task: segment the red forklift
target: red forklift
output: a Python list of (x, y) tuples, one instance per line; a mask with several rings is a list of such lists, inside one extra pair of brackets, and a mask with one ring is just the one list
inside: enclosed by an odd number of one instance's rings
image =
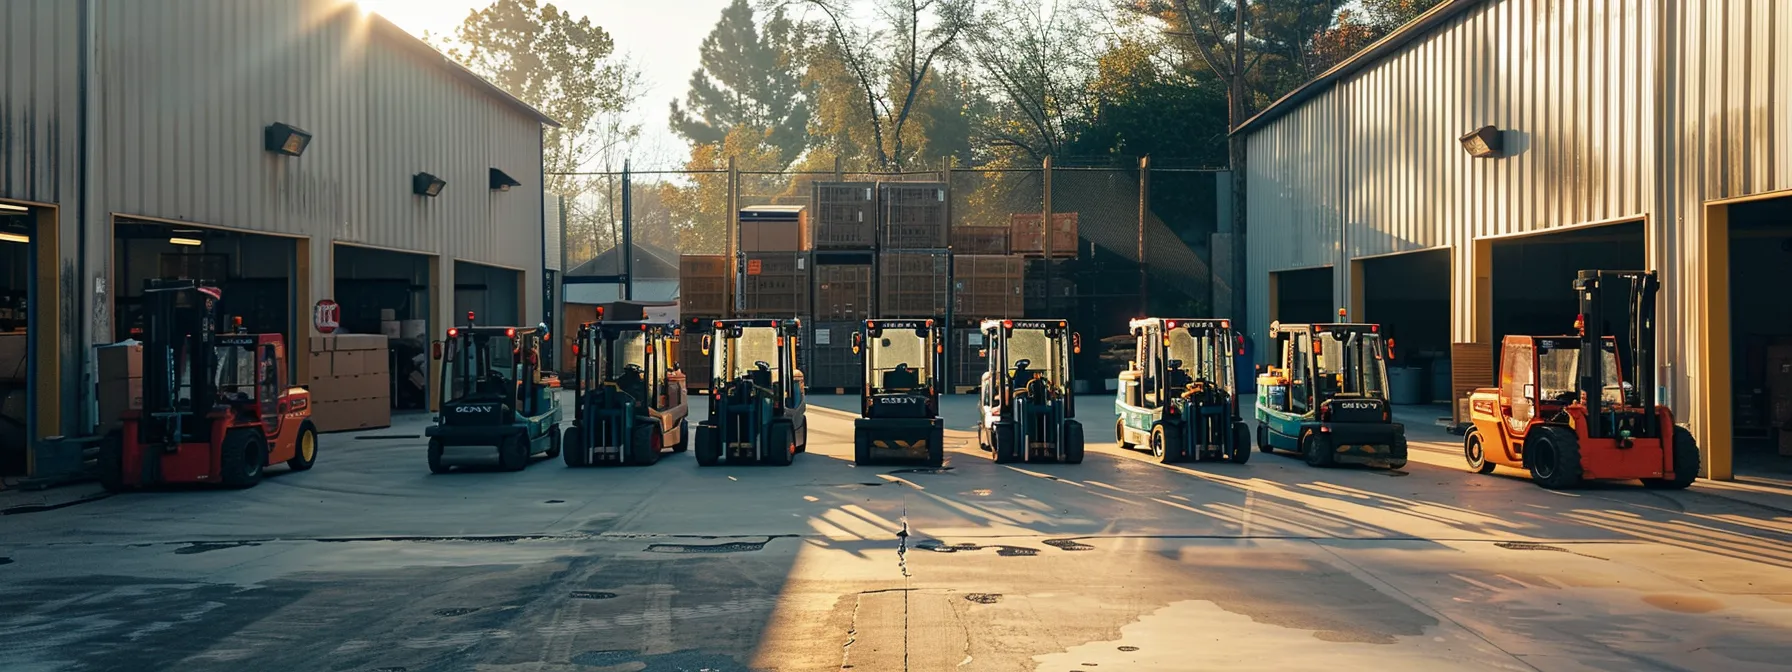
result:
[[(1656, 402), (1655, 310), (1659, 281), (1655, 271), (1611, 271), (1581, 270), (1573, 284), (1581, 307), (1573, 336), (1507, 336), (1503, 339), (1499, 387), (1475, 390), (1470, 396), (1472, 426), (1464, 439), (1464, 454), (1470, 469), (1485, 475), (1500, 465), (1528, 470), (1536, 484), (1549, 489), (1571, 488), (1591, 479), (1639, 480), (1649, 488), (1680, 489), (1688, 487), (1700, 472), (1701, 456), (1692, 433), (1676, 424), (1671, 409)], [(1621, 298), (1624, 321), (1615, 328), (1607, 317), (1612, 298)]]
[(239, 317), (232, 333), (218, 334), (217, 306), (222, 291), (194, 280), (146, 280), (144, 296), (143, 363), (143, 398), (141, 408), (123, 412), (120, 429), (109, 433), (101, 445), (97, 476), (109, 492), (166, 484), (217, 484), (238, 489), (258, 484), (265, 467), (284, 462), (294, 471), (310, 470), (316, 459), (317, 431), (310, 421), (309, 391), (287, 385), (285, 344), (281, 334), (243, 334)]

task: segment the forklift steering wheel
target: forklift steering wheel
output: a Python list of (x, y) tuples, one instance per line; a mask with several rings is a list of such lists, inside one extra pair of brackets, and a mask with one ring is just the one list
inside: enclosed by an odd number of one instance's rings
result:
[(760, 371), (770, 371), (770, 366), (768, 362), (762, 361), (755, 361), (755, 367)]

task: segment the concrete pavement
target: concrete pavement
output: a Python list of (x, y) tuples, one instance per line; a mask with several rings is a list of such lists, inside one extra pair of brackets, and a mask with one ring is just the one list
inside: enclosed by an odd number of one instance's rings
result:
[[(540, 461), (523, 472), (428, 473), (420, 439), (326, 435), (316, 470), (275, 476), (250, 491), (185, 490), (126, 494), (62, 509), (0, 517), (0, 670), (842, 670), (1540, 669), (1544, 670), (1777, 669), (1792, 649), (1792, 512), (1770, 495), (1758, 503), (1692, 491), (1663, 493), (1620, 484), (1564, 493), (1540, 490), (1516, 473), (1468, 474), (1450, 436), (1413, 425), (1415, 454), (1406, 470), (1312, 469), (1293, 456), (1256, 454), (1248, 465), (1160, 465), (1111, 445), (1111, 400), (1078, 399), (1091, 445), (1084, 465), (993, 465), (962, 430), (950, 432), (949, 470), (852, 464), (850, 416), (856, 397), (814, 397), (809, 451), (791, 467), (698, 467), (687, 453), (648, 467), (575, 470)], [(974, 423), (974, 397), (950, 396), (945, 414), (954, 431)], [(418, 436), (425, 418), (410, 417), (375, 437)]]

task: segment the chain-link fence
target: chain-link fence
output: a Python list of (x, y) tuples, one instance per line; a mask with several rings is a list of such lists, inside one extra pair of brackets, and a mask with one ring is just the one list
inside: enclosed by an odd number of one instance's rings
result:
[[(1223, 170), (1153, 167), (1149, 169), (1070, 167), (1018, 169), (969, 168), (901, 173), (712, 171), (601, 173), (557, 176), (565, 193), (549, 196), (550, 230), (560, 231), (558, 251), (569, 304), (621, 299), (620, 284), (626, 274), (637, 300), (678, 301), (680, 255), (741, 255), (735, 213), (750, 206), (808, 206), (815, 264), (824, 266), (828, 283), (856, 282), (825, 265), (842, 262), (845, 247), (880, 248), (879, 257), (902, 262), (882, 265), (863, 281), (877, 288), (879, 272), (905, 287), (871, 289), (891, 304), (940, 292), (960, 310), (957, 322), (966, 328), (977, 317), (1063, 317), (1091, 336), (1124, 333), (1127, 320), (1143, 315), (1210, 317), (1216, 286), (1213, 241), (1229, 205)], [(887, 201), (901, 193), (937, 193), (944, 206), (948, 234), (939, 238), (958, 262), (946, 264), (946, 278), (919, 271), (902, 276), (903, 268), (932, 269), (912, 258), (918, 248), (936, 248), (929, 237), (891, 239), (895, 226), (860, 230), (818, 225), (856, 216), (895, 223), (905, 216)], [(811, 295), (817, 321), (843, 322), (870, 316), (877, 297), (851, 306), (817, 286)], [(977, 287), (1016, 283), (1009, 275), (965, 278), (993, 267), (1019, 270), (1015, 304), (976, 302)], [(1090, 351), (1080, 379), (1112, 378), (1114, 364)], [(847, 212), (839, 199), (861, 193), (867, 206)], [(625, 235), (634, 248), (631, 264), (618, 252)], [(840, 236), (882, 236), (870, 245)], [(940, 282), (932, 291), (911, 284)]]

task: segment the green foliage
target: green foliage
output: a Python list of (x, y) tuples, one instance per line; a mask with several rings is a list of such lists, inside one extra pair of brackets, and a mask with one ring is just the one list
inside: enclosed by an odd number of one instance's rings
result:
[(722, 11), (720, 19), (700, 47), (701, 69), (693, 72), (684, 105), (671, 103), (670, 128), (697, 145), (721, 142), (734, 127), (744, 125), (768, 131), (768, 141), (778, 149), (785, 164), (795, 159), (805, 147), (811, 108), (802, 86), (799, 62), (806, 47), (807, 31), (803, 25), (790, 19), (780, 7), (761, 31), (746, 0), (736, 0)]
[[(500, 87), (560, 122), (563, 128), (547, 128), (544, 162), (548, 173), (573, 172), (605, 148), (631, 140), (638, 136), (638, 128), (620, 121), (636, 95), (639, 73), (616, 57), (611, 35), (585, 18), (576, 18), (551, 4), (542, 5), (535, 0), (497, 0), (487, 8), (470, 12), (454, 33), (454, 39), (443, 44), (448, 55)], [(551, 191), (565, 191), (564, 178), (549, 187)]]

